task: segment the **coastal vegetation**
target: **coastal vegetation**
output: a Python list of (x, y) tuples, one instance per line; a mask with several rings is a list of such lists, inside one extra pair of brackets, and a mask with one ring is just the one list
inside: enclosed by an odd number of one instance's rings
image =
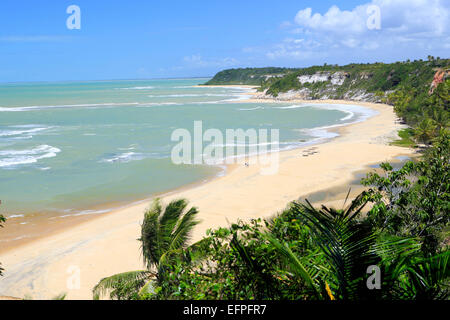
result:
[(442, 130), (448, 130), (449, 124), (450, 90), (450, 80), (449, 78), (436, 85), (432, 92), (426, 92), (410, 86), (403, 86), (388, 95), (383, 101), (387, 102), (393, 105), (396, 113), (400, 117), (409, 125), (414, 129), (410, 132), (410, 137), (419, 143), (426, 144), (430, 144), (434, 138), (436, 138)]
[(160, 285), (166, 281), (167, 267), (172, 261), (172, 257), (186, 248), (192, 229), (199, 222), (194, 218), (198, 212), (195, 207), (186, 211), (188, 203), (183, 199), (173, 201), (164, 208), (162, 206), (158, 198), (156, 199), (151, 207), (144, 215), (144, 219), (141, 228), (141, 237), (138, 239), (141, 243), (141, 251), (146, 269), (121, 273), (102, 279), (94, 288), (94, 298), (96, 299), (108, 292), (111, 298), (124, 299), (130, 299), (138, 297), (149, 288), (152, 288)]
[(354, 64), (342, 67), (328, 66), (299, 69), (240, 69), (221, 72), (208, 83), (238, 83), (253, 84), (258, 80), (262, 91), (275, 96), (283, 92), (308, 89), (314, 99), (323, 98), (332, 79), (302, 84), (299, 77), (315, 75), (319, 79), (340, 72), (333, 85), (340, 83), (332, 98), (348, 98), (345, 93), (358, 91), (363, 97), (392, 105), (396, 113), (409, 127), (399, 132), (400, 139), (392, 144), (407, 146), (422, 144), (421, 157), (415, 161), (407, 161), (399, 170), (387, 163), (380, 164), (380, 170), (368, 173), (361, 181), (364, 191), (351, 201), (346, 197), (343, 208), (315, 207), (307, 199), (290, 202), (284, 211), (269, 219), (255, 219), (208, 231), (202, 240), (188, 246), (189, 234), (197, 222), (194, 217), (198, 213), (194, 207), (182, 215), (187, 206), (186, 200), (172, 201), (164, 211), (158, 199), (145, 215), (140, 239), (146, 270), (129, 272), (103, 279), (94, 289), (95, 299), (107, 294), (114, 299), (158, 300), (163, 299), (208, 299), (345, 300), (429, 300), (450, 298), (450, 224), (450, 135), (448, 127), (449, 95), (450, 80), (447, 76), (449, 60), (429, 57), (428, 61), (401, 62), (392, 64)]
[(414, 130), (410, 128), (406, 128), (405, 129), (401, 129), (398, 133), (399, 139), (396, 140), (391, 142), (391, 145), (399, 146), (404, 147), (415, 147), (416, 145), (413, 137), (414, 135)]
[(281, 77), (288, 73), (295, 71), (297, 69), (285, 68), (268, 67), (266, 68), (250, 68), (228, 69), (220, 72), (216, 74), (214, 78), (210, 80), (205, 84), (210, 85), (227, 85), (232, 84), (255, 85), (259, 86), (270, 78), (276, 78)]
[[(309, 99), (348, 99), (373, 101), (391, 104), (400, 119), (409, 126), (398, 133), (400, 138), (391, 144), (408, 147), (416, 147), (421, 156), (397, 169), (388, 163), (382, 163), (377, 171), (370, 172), (361, 182), (365, 189), (351, 201), (348, 193), (342, 208), (312, 205), (306, 198), (291, 202), (283, 211), (270, 218), (236, 222), (226, 227), (209, 230), (201, 241), (190, 243), (192, 231), (199, 222), (197, 207), (189, 208), (187, 200), (179, 199), (164, 205), (158, 198), (144, 214), (139, 241), (144, 265), (143, 269), (125, 272), (101, 279), (93, 289), (93, 299), (107, 298), (120, 300), (211, 299), (234, 300), (245, 299), (272, 300), (437, 300), (450, 298), (449, 246), (450, 242), (450, 183), (449, 179), (450, 139), (448, 115), (450, 81), (448, 73), (449, 60), (429, 57), (428, 61), (410, 61), (391, 64), (354, 64), (340, 67), (327, 65), (302, 69), (270, 68), (224, 70), (207, 84), (257, 84), (266, 96), (279, 97), (291, 91), (299, 92)], [(0, 228), (6, 219), (0, 214)], [(54, 299), (65, 299), (64, 293)], [(0, 276), (3, 270), (0, 264)]]
[(261, 92), (268, 97), (276, 97), (280, 98), (283, 94), (294, 93), (296, 98), (309, 99), (341, 99), (358, 101), (381, 102), (392, 105), (397, 115), (413, 129), (401, 131), (400, 145), (412, 146), (416, 143), (423, 144), (430, 144), (433, 139), (437, 137), (442, 129), (448, 129), (449, 119), (450, 59), (443, 59), (430, 56), (426, 61), (420, 60), (391, 63), (351, 64), (343, 66), (333, 65), (314, 66), (306, 68), (279, 70), (275, 68), (254, 68), (225, 70), (219, 73), (206, 84), (213, 84), (219, 82), (223, 84), (249, 84), (258, 85)]
[[(418, 162), (409, 161), (396, 171), (387, 163), (382, 164), (383, 173), (370, 173), (361, 181), (367, 188), (344, 208), (336, 209), (323, 206), (316, 208), (308, 200), (291, 202), (285, 210), (271, 219), (255, 219), (248, 222), (239, 221), (230, 226), (208, 231), (202, 240), (188, 247), (185, 236), (174, 246), (168, 245), (177, 234), (175, 226), (186, 226), (184, 235), (188, 235), (196, 220), (185, 225), (180, 213), (186, 206), (186, 201), (180, 200), (170, 203), (161, 218), (161, 204), (157, 201), (145, 215), (142, 227), (142, 254), (146, 263), (155, 267), (151, 277), (121, 276), (112, 281), (103, 279), (93, 291), (97, 297), (101, 287), (113, 289), (109, 297), (118, 299), (248, 299), (321, 300), (399, 300), (450, 299), (449, 238), (448, 231), (450, 218), (449, 139), (448, 132), (443, 132)], [(198, 212), (191, 208), (192, 217)]]

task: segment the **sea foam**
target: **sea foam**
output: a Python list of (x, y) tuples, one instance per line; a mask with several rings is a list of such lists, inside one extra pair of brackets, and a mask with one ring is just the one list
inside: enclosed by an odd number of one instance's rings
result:
[(30, 164), (38, 162), (38, 160), (48, 158), (56, 157), (57, 153), (61, 152), (61, 150), (55, 147), (47, 145), (41, 145), (31, 149), (21, 150), (0, 150), (0, 167), (12, 167), (20, 165)]

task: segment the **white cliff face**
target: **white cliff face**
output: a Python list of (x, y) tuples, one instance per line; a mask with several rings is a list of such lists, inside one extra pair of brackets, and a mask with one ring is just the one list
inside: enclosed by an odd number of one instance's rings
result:
[[(324, 99), (344, 99), (356, 101), (378, 101), (380, 98), (375, 97), (373, 93), (369, 93), (362, 89), (354, 89), (348, 88), (342, 96), (341, 92), (337, 94), (338, 90), (350, 76), (347, 72), (339, 71), (337, 72), (320, 72), (310, 75), (303, 75), (296, 77), (301, 85), (321, 82), (325, 84), (319, 88), (313, 88), (306, 86), (296, 90), (290, 90), (286, 92), (281, 92), (275, 97), (278, 100), (283, 100), (302, 99), (306, 100), (317, 99), (323, 100)], [(255, 98), (274, 98), (273, 96), (267, 94), (267, 89), (262, 93), (257, 95)], [(371, 74), (363, 74), (360, 76), (361, 80), (370, 78)], [(359, 80), (354, 79), (350, 85), (350, 86)]]
[(309, 83), (324, 82), (329, 80), (330, 74), (331, 73), (317, 73), (313, 75), (303, 75), (298, 77), (298, 81), (302, 84)]
[(332, 85), (342, 85), (346, 79), (347, 75), (345, 72), (337, 72), (333, 73), (327, 72), (319, 72), (312, 75), (303, 75), (298, 77), (298, 81), (302, 84), (309, 83), (313, 83), (330, 81)]
[(347, 77), (349, 75), (344, 72), (337, 72), (333, 74), (331, 78), (331, 83), (334, 85), (342, 85)]
[(262, 76), (266, 79), (264, 80), (267, 80), (271, 78), (281, 78), (285, 76), (285, 74), (281, 74), (277, 75), (266, 75)]
[[(266, 80), (267, 80), (271, 78), (281, 78), (285, 76), (285, 74), (275, 74), (273, 75), (262, 75), (261, 77), (265, 78), (263, 79)], [(257, 77), (258, 76), (252, 75), (250, 75), (249, 78), (253, 79)]]

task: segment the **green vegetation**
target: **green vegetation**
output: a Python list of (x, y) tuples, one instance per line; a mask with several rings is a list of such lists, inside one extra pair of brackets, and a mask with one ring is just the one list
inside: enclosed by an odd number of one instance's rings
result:
[(369, 189), (368, 196), (373, 205), (368, 214), (368, 220), (376, 227), (396, 236), (420, 238), (423, 254), (435, 254), (439, 249), (445, 227), (450, 223), (450, 135), (445, 131), (439, 137), (432, 148), (428, 149), (422, 161), (416, 163), (409, 161), (400, 170), (394, 170), (388, 163), (384, 163), (380, 166), (384, 171), (383, 177), (375, 173), (371, 173), (362, 181), (363, 185), (376, 187)]
[(94, 298), (97, 299), (102, 295), (109, 293), (111, 298), (122, 299), (132, 299), (138, 297), (148, 290), (148, 288), (157, 286), (166, 281), (167, 266), (172, 262), (173, 255), (179, 254), (185, 248), (193, 227), (199, 222), (194, 218), (198, 212), (196, 208), (192, 208), (185, 212), (188, 204), (186, 200), (174, 200), (163, 209), (159, 199), (156, 199), (150, 209), (145, 213), (143, 223), (141, 227), (141, 252), (147, 269), (127, 272), (115, 275), (102, 279), (94, 288)]
[[(66, 300), (67, 295), (68, 294), (64, 292), (52, 297), (51, 300)], [(13, 299), (22, 300), (32, 300), (34, 299), (32, 295), (28, 294), (27, 294), (22, 298), (24, 299), (15, 298)]]
[(432, 94), (406, 85), (399, 88), (387, 96), (387, 102), (393, 105), (396, 113), (400, 117), (409, 125), (414, 128), (413, 136), (417, 142), (425, 144), (430, 144), (439, 134), (442, 131), (448, 130), (449, 125), (450, 89), (450, 79), (447, 79), (436, 86)]
[(265, 68), (248, 68), (230, 69), (222, 71), (216, 74), (213, 79), (209, 80), (205, 85), (222, 85), (226, 84), (228, 85), (232, 84), (251, 85), (260, 85), (269, 78), (274, 77), (280, 77), (286, 74), (295, 70), (295, 69), (269, 67)]
[(405, 128), (407, 129), (403, 129), (398, 132), (398, 137), (399, 135), (400, 139), (394, 141), (390, 144), (392, 145), (404, 147), (413, 147), (416, 145), (414, 139), (413, 141), (414, 134), (414, 130), (410, 128)]
[[(117, 284), (112, 287), (111, 297), (119, 299), (234, 299), (335, 300), (426, 300), (450, 298), (450, 280), (448, 232), (450, 218), (449, 147), (450, 138), (447, 132), (443, 132), (417, 163), (407, 162), (403, 167), (396, 171), (387, 163), (381, 165), (384, 171), (383, 175), (371, 173), (361, 182), (369, 188), (341, 210), (323, 206), (319, 209), (307, 202), (294, 201), (281, 213), (271, 219), (264, 220), (258, 219), (245, 223), (240, 221), (228, 227), (208, 231), (204, 239), (187, 247), (185, 237), (170, 249), (178, 226), (182, 225), (179, 218), (187, 203), (182, 200), (169, 204), (161, 218), (161, 206), (158, 202), (145, 216), (142, 228), (143, 256), (146, 263), (156, 267), (153, 280), (136, 282), (136, 277), (122, 277), (119, 293)], [(191, 219), (185, 231), (187, 235), (195, 223)], [(94, 294), (98, 295), (99, 285), (94, 290)], [(196, 210), (191, 208), (192, 216)]]
[(402, 139), (393, 144), (404, 146), (411, 146), (415, 143), (430, 144), (439, 134), (440, 130), (448, 130), (449, 124), (449, 97), (450, 81), (449, 77), (450, 59), (442, 59), (429, 56), (427, 61), (420, 60), (391, 63), (351, 64), (343, 66), (333, 65), (314, 66), (300, 69), (263, 68), (232, 69), (219, 72), (208, 84), (245, 84), (260, 85), (259, 91), (265, 91), (267, 95), (276, 97), (283, 93), (293, 90), (298, 92), (304, 99), (340, 99), (388, 103), (394, 106), (395, 111), (400, 118), (413, 129), (413, 132), (406, 130), (400, 133)]
[[(351, 64), (343, 66), (333, 65), (314, 66), (300, 69), (274, 68), (250, 68), (230, 69), (219, 72), (206, 85), (219, 84), (242, 84), (261, 85), (261, 89), (267, 89), (269, 95), (276, 96), (280, 93), (305, 88), (311, 89), (310, 97), (321, 93), (319, 89), (333, 88), (332, 98), (343, 99), (350, 93), (360, 91), (380, 98), (394, 90), (405, 87), (419, 89), (423, 94), (427, 93), (434, 76), (438, 68), (444, 69), (449, 67), (450, 59), (444, 59), (429, 57), (429, 61), (418, 60), (414, 61), (399, 62), (388, 64), (383, 63), (363, 64)], [(317, 74), (326, 75), (330, 78), (326, 81), (300, 83), (298, 76), (311, 76)], [(344, 81), (340, 84), (332, 85), (331, 80), (334, 75), (339, 75)]]

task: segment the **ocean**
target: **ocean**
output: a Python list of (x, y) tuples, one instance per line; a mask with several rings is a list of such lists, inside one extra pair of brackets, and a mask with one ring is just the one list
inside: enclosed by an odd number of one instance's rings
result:
[(171, 150), (178, 143), (171, 140), (171, 133), (180, 127), (193, 132), (194, 121), (202, 121), (203, 129), (214, 128), (223, 132), (227, 129), (279, 129), (280, 137), (279, 149), (289, 149), (319, 142), (336, 136), (326, 128), (362, 120), (371, 115), (371, 111), (363, 107), (353, 106), (312, 105), (261, 103), (246, 103), (248, 88), (230, 87), (195, 87), (209, 79), (170, 79), (166, 80), (135, 80), (63, 82), (10, 83), (0, 84), (0, 187), (1, 213), (12, 219), (42, 212), (51, 212), (60, 217), (97, 214), (105, 211), (91, 208), (123, 205), (191, 183), (202, 181), (224, 173), (224, 167), (219, 165), (174, 164), (171, 159)]

